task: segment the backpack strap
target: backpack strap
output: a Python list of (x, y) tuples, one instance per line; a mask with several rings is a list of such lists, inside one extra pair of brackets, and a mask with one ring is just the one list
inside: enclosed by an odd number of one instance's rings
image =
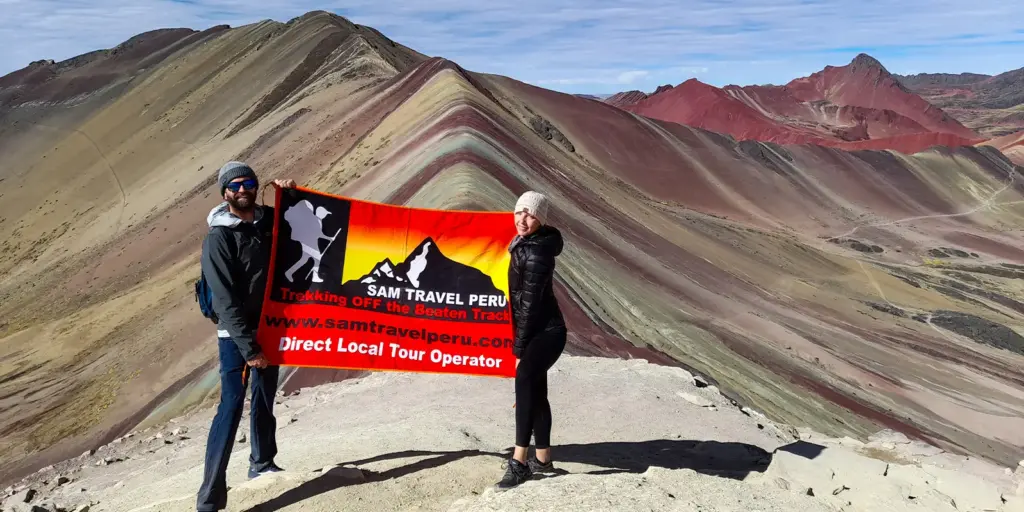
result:
[[(219, 323), (219, 319), (213, 309), (212, 300), (212, 291), (206, 281), (205, 273), (200, 267), (200, 277), (196, 281), (194, 285), (195, 289), (195, 298), (201, 312), (205, 317), (209, 319), (215, 324)], [(238, 248), (234, 235), (231, 233), (225, 233), (226, 242), (229, 247), (229, 251), (237, 260)], [(225, 226), (212, 226), (208, 228), (207, 238), (218, 228), (229, 229)], [(234, 279), (237, 283), (237, 276), (233, 276)], [(233, 270), (231, 274), (237, 274)]]
[[(229, 249), (229, 253), (231, 254), (233, 262), (237, 262), (239, 255), (239, 248), (234, 233), (232, 233), (232, 229), (226, 226), (212, 226), (209, 231), (211, 234), (214, 230), (219, 229), (225, 231), (224, 236)], [(235, 282), (239, 282), (239, 277), (236, 266), (232, 266), (232, 277)]]

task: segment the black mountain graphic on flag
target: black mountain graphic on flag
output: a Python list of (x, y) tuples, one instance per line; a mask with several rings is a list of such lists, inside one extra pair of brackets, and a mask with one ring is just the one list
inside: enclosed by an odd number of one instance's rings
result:
[(402, 263), (394, 264), (388, 258), (378, 263), (368, 274), (357, 280), (350, 280), (343, 285), (343, 291), (348, 295), (366, 295), (369, 285), (416, 289), (428, 291), (445, 292), (457, 292), (463, 294), (479, 294), (502, 295), (488, 275), (473, 267), (451, 260), (442, 253), (433, 239), (428, 237), (419, 244)]

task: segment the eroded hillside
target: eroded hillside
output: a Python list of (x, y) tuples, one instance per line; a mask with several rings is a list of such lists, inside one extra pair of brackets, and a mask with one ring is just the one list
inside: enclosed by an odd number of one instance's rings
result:
[(908, 87), (968, 126), (990, 137), (1000, 137), (1024, 130), (1024, 67), (993, 76), (969, 73), (953, 74), (922, 74), (907, 76), (899, 76), (898, 79)]
[[(509, 210), (522, 190), (538, 189), (553, 198), (553, 219), (568, 241), (559, 263), (557, 291), (570, 323), (572, 353), (642, 358), (689, 367), (709, 376), (728, 394), (780, 421), (836, 435), (866, 436), (882, 427), (1003, 462), (1024, 459), (1024, 324), (1023, 177), (1020, 169), (994, 147), (937, 148), (910, 155), (887, 151), (846, 151), (818, 146), (743, 142), (705, 130), (644, 118), (594, 100), (548, 91), (499, 76), (475, 74), (443, 59), (426, 57), (334, 15), (314, 12), (285, 24), (269, 22), (186, 35), (155, 64), (120, 76), (120, 89), (101, 89), (58, 111), (35, 103), (3, 104), (0, 146), (20, 148), (2, 172), (0, 314), (0, 450), (13, 455), (0, 474), (4, 480), (175, 415), (215, 395), (213, 327), (198, 313), (191, 293), (207, 211), (217, 202), (214, 173), (225, 160), (244, 158), (265, 180), (287, 176), (316, 189), (370, 200), (440, 208)], [(343, 378), (348, 372), (288, 371), (286, 388)]]

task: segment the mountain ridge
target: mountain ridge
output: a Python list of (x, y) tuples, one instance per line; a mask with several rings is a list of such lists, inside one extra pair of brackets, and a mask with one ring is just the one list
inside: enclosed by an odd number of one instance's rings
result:
[[(972, 145), (984, 139), (912, 93), (874, 57), (861, 53), (845, 66), (829, 66), (807, 77), (797, 78), (782, 86), (735, 86), (715, 87), (691, 78), (673, 88), (661, 87), (650, 96), (638, 91), (613, 96), (605, 102), (642, 115), (726, 133), (739, 139), (783, 143), (809, 143), (852, 149), (867, 147), (913, 153), (937, 144)], [(930, 138), (911, 134), (936, 133)], [(709, 101), (715, 103), (716, 108), (704, 108)]]
[(948, 74), (936, 74), (905, 76), (898, 77), (928, 101), (948, 111), (965, 122), (992, 137), (1000, 137), (1024, 129), (1024, 67), (995, 75), (986, 75), (963, 73), (958, 75)]
[[(1022, 358), (984, 342), (988, 321), (1011, 326), (1022, 298), (1014, 284), (1024, 260), (1015, 226), (1023, 225), (1021, 169), (992, 147), (931, 148), (915, 155), (880, 151), (848, 151), (815, 145), (744, 142), (707, 130), (645, 118), (601, 103), (466, 69), (437, 56), (398, 71), (358, 45), (331, 53), (284, 96), (228, 139), (225, 134), (289, 77), (332, 28), (326, 24), (295, 23), (284, 29), (267, 23), (229, 29), (204, 44), (182, 49), (100, 105), (84, 101), (60, 113), (62, 132), (36, 129), (12, 137), (14, 122), (51, 111), (22, 109), (0, 122), (9, 165), (0, 170), (0, 237), (4, 244), (0, 257), (0, 398), (8, 412), (0, 421), (0, 449), (12, 455), (0, 474), (4, 481), (120, 437), (138, 425), (158, 423), (216, 399), (213, 331), (195, 309), (190, 290), (208, 209), (217, 203), (215, 169), (243, 152), (262, 180), (286, 176), (315, 189), (362, 199), (413, 206), (510, 211), (520, 192), (539, 189), (552, 199), (551, 218), (568, 237), (554, 286), (570, 327), (570, 353), (641, 359), (698, 370), (732, 396), (771, 417), (864, 439), (886, 422), (943, 447), (1001, 461), (1020, 456)], [(284, 369), (281, 386), (286, 390), (352, 377), (352, 372)], [(929, 323), (933, 311), (961, 311), (964, 336)], [(940, 389), (959, 389), (970, 401), (944, 395)], [(944, 265), (922, 264), (936, 251)]]
[(960, 73), (919, 73), (911, 75), (894, 75), (906, 86), (912, 89), (924, 86), (957, 85), (966, 85), (982, 81), (992, 77), (992, 75), (964, 72)]

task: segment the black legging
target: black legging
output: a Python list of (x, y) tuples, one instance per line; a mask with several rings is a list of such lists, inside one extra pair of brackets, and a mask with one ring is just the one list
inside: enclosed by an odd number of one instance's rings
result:
[(566, 331), (560, 329), (540, 333), (527, 344), (517, 369), (515, 380), (516, 404), (516, 446), (526, 447), (530, 445), (531, 433), (535, 438), (535, 447), (539, 449), (549, 448), (552, 425), (551, 409), (547, 397), (547, 372), (559, 358), (566, 344)]

